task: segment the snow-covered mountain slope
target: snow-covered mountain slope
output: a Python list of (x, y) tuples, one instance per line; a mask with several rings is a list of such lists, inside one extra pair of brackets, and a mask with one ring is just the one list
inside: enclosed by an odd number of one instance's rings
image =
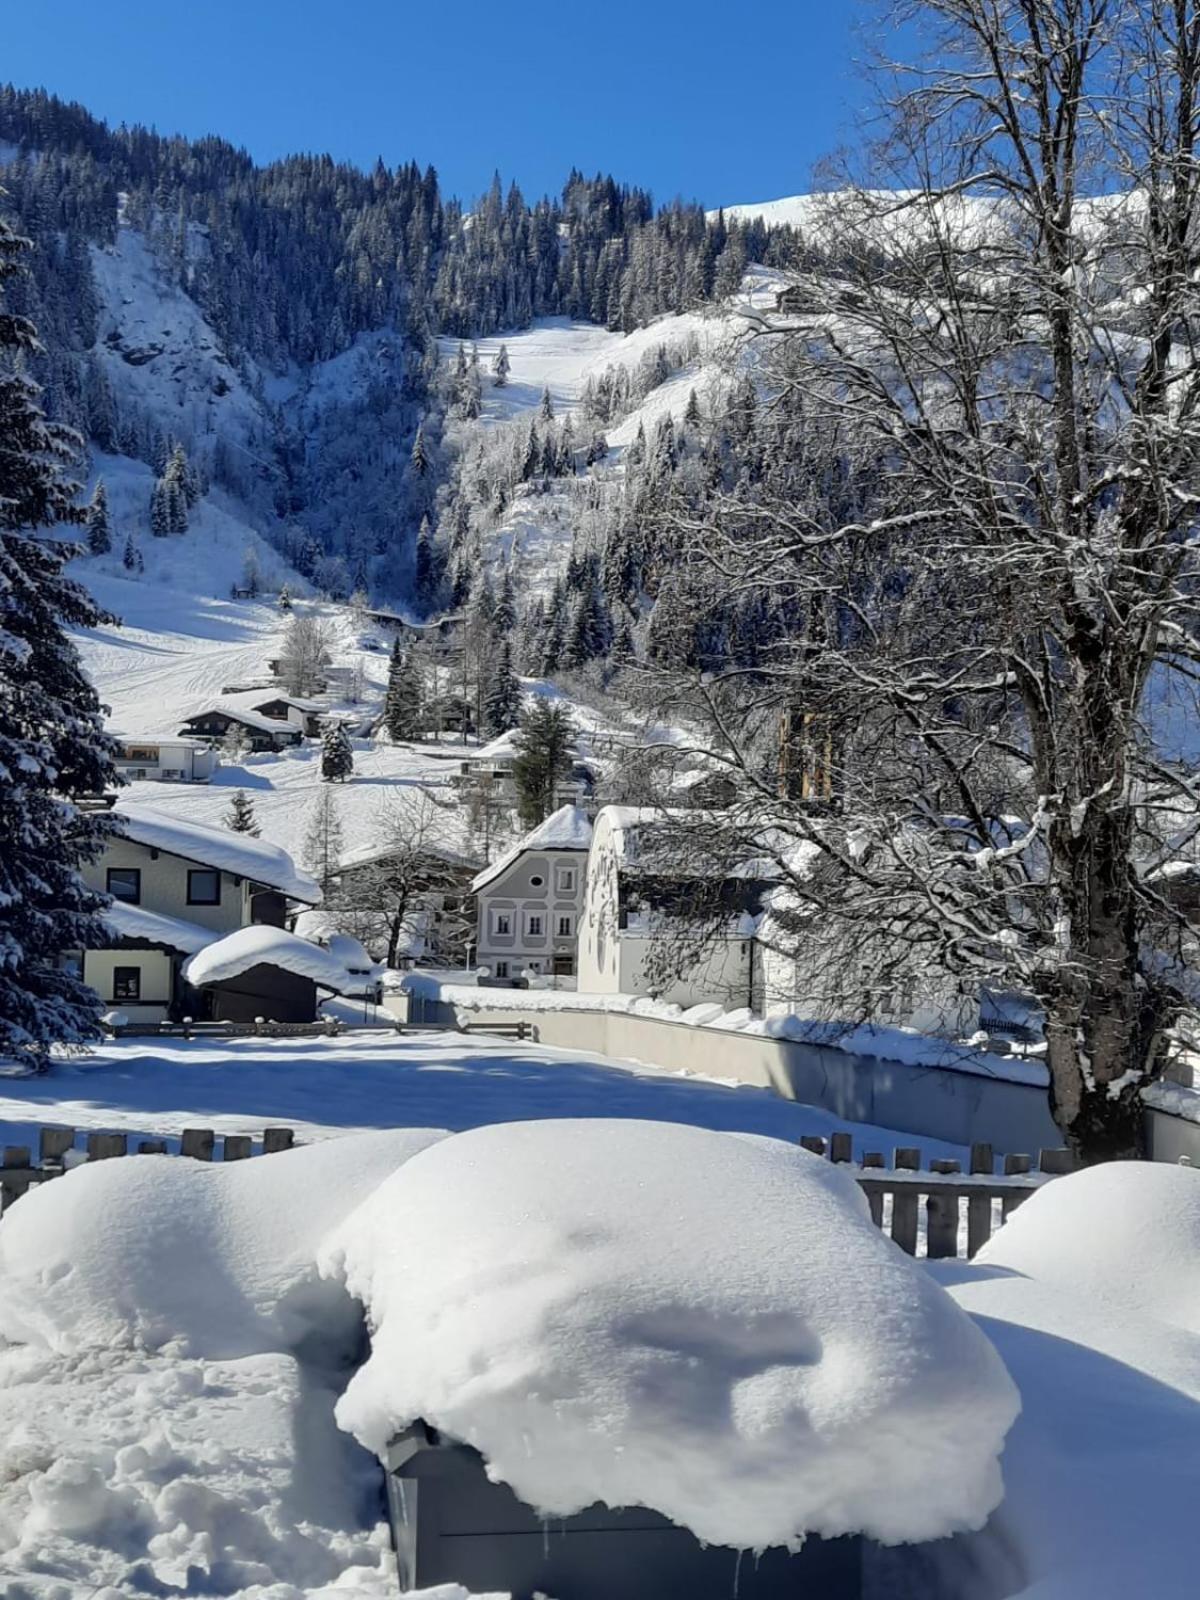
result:
[(90, 254), (99, 307), (95, 356), (119, 403), (138, 406), (162, 431), (183, 437), (194, 457), (210, 460), (218, 438), (225, 448), (242, 452), (252, 461), (268, 451), (272, 425), (266, 410), (222, 352), (218, 336), (194, 300), (178, 286), (137, 229), (122, 225), (112, 247), (92, 246)]

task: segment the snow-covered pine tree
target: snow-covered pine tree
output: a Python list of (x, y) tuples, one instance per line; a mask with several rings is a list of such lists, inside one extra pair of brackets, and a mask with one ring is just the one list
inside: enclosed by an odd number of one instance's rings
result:
[(278, 608), (281, 613), (288, 614), (293, 610), (293, 603), (290, 588), (288, 584), (284, 583), (280, 589), (278, 597)]
[(122, 555), (122, 565), (128, 572), (135, 572), (140, 570), (139, 563), (140, 557), (131, 532), (127, 537)]
[(107, 496), (103, 480), (98, 480), (87, 509), (86, 522), (88, 550), (93, 555), (104, 555), (112, 550), (112, 538), (108, 515)]
[(418, 479), (424, 479), (429, 471), (430, 465), (423, 423), (418, 426), (410, 456), (410, 464), (413, 472)]
[[(101, 853), (109, 826), (100, 814), (78, 808), (75, 797), (99, 793), (116, 783), (111, 743), (102, 731), (101, 709), (66, 630), (94, 626), (103, 619), (89, 595), (62, 572), (73, 547), (34, 533), (51, 525), (82, 521), (66, 471), (76, 461), (80, 440), (68, 430), (45, 419), (36, 386), (19, 368), (20, 360), (40, 349), (33, 326), (25, 318), (0, 310), (0, 906), (0, 1054), (42, 1070), (54, 1045), (78, 1045), (96, 1036), (100, 1001), (63, 960), (70, 952), (107, 944), (103, 897), (86, 887), (79, 873)], [(28, 244), (0, 219), (0, 289), (22, 269), (21, 254)]]
[(513, 668), (512, 649), (509, 638), (505, 635), (494, 660), (483, 702), (483, 732), (487, 738), (495, 738), (516, 725), (520, 717), (522, 696), (520, 683)]
[(225, 826), (232, 831), (248, 834), (254, 837), (260, 836), (260, 828), (257, 821), (252, 800), (243, 790), (239, 789), (232, 796), (229, 808), (223, 819)]
[(495, 606), (492, 623), (497, 635), (503, 638), (509, 637), (516, 624), (517, 616), (513, 577), (511, 567), (506, 567)]
[(384, 723), (390, 738), (396, 742), (416, 739), (423, 730), (422, 716), (423, 686), (419, 665), (412, 651), (403, 652), (398, 637), (394, 643), (384, 704)]
[(344, 782), (353, 773), (354, 755), (350, 734), (341, 721), (330, 724), (323, 737), (321, 763), (322, 778), (328, 782)]
[(543, 422), (550, 422), (554, 416), (554, 407), (549, 388), (547, 385), (543, 390), (539, 406), (539, 416)]
[(494, 387), (503, 387), (507, 384), (511, 363), (506, 344), (502, 343), (494, 360), (492, 370), (492, 381)]
[(422, 612), (426, 612), (432, 605), (436, 596), (437, 586), (436, 562), (431, 529), (428, 516), (423, 515), (418, 532), (415, 550), (414, 599)]

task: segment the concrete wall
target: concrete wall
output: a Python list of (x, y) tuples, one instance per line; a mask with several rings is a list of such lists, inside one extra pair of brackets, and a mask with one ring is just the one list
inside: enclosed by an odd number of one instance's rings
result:
[[(953, 1143), (991, 1142), (998, 1151), (1031, 1152), (1061, 1145), (1061, 1137), (1050, 1116), (1045, 1088), (956, 1071), (853, 1055), (835, 1048), (700, 1027), (626, 1013), (572, 1009), (559, 1011), (505, 1009), (499, 996), (494, 1009), (462, 1011), (463, 1021), (524, 1021), (533, 1024), (540, 1043), (770, 1088), (787, 1098), (815, 1105), (844, 1120), (875, 1124), (910, 1134), (918, 1145), (922, 1136)], [(423, 1003), (416, 997), (410, 1013), (412, 1022), (455, 1022), (454, 1010), (442, 1003)], [(385, 1008), (399, 1011), (396, 996), (385, 999)]]
[(1145, 1124), (1149, 1156), (1154, 1160), (1175, 1163), (1182, 1159), (1200, 1167), (1200, 1124), (1155, 1108), (1145, 1110)]

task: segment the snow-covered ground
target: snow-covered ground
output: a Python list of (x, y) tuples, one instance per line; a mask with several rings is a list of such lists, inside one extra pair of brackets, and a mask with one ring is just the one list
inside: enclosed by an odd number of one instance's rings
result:
[[(636, 1117), (772, 1136), (791, 1141), (848, 1127), (855, 1137), (856, 1152), (912, 1143), (912, 1136), (864, 1124), (845, 1124), (823, 1110), (789, 1101), (767, 1090), (713, 1081), (579, 1052), (444, 1033), (397, 1035), (389, 1028), (328, 1038), (200, 1041), (119, 1039), (85, 1057), (56, 1063), (52, 1073), (42, 1078), (0, 1078), (0, 1144), (35, 1144), (38, 1125), (53, 1124), (170, 1138), (195, 1125), (226, 1133), (259, 1133), (267, 1125), (292, 1126), (301, 1141), (406, 1124), (464, 1129), (486, 1123), (554, 1117)], [(928, 1142), (929, 1156), (962, 1157), (959, 1147)]]

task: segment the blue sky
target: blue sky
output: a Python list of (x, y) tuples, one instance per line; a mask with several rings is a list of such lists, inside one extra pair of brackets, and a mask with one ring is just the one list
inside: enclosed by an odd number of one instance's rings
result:
[(854, 71), (858, 0), (769, 0), (748, 6), (703, 0), (613, 0), (591, 7), (536, 0), (422, 0), (201, 0), (35, 0), (6, 6), (0, 74), (22, 87), (42, 86), (114, 122), (135, 121), (193, 136), (216, 132), (264, 161), (297, 150), (319, 150), (367, 165), (380, 154), (389, 165), (412, 158), (437, 166), (445, 191), (470, 199), (486, 185), (495, 167), (533, 196), (559, 188), (572, 164), (650, 187), (659, 202), (678, 194), (714, 205), (778, 197), (808, 188), (813, 162), (852, 136), (860, 88)]

